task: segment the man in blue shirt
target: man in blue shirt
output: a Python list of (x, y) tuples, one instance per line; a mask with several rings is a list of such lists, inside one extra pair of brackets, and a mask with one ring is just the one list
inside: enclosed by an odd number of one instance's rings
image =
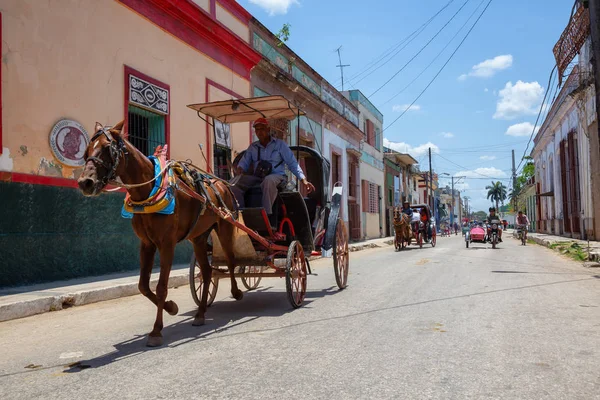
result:
[[(251, 144), (238, 164), (236, 172), (237, 176), (231, 180), (232, 190), (240, 206), (244, 207), (244, 195), (246, 191), (253, 187), (260, 185), (262, 190), (262, 205), (268, 215), (272, 215), (272, 206), (277, 196), (278, 188), (287, 178), (285, 171), (285, 165), (299, 179), (309, 193), (315, 190), (314, 186), (308, 181), (287, 143), (279, 139), (271, 137), (268, 121), (264, 118), (258, 118), (253, 125), (256, 135), (259, 140)], [(254, 175), (244, 175), (254, 165)], [(259, 175), (258, 170), (266, 172), (265, 176)]]

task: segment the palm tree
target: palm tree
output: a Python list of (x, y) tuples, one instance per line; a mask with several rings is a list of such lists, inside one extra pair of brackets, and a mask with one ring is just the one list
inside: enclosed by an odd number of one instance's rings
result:
[(505, 204), (503, 203), (507, 198), (507, 188), (504, 184), (499, 181), (495, 182), (492, 181), (491, 185), (485, 186), (488, 191), (487, 198), (494, 202), (497, 210), (499, 209), (499, 203)]

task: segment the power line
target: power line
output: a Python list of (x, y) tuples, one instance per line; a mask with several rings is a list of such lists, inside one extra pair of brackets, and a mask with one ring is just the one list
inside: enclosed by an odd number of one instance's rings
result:
[(429, 45), (454, 19), (466, 5), (470, 0), (466, 0), (453, 16), (451, 17), (421, 49), (406, 63), (397, 71), (387, 81), (371, 94), (367, 97), (369, 98), (376, 94), (380, 90), (384, 87), (391, 81), (401, 72), (415, 59), (419, 56), (421, 52), (425, 50)]
[[(517, 170), (520, 170), (520, 167), (527, 153), (527, 151), (535, 133), (535, 129), (544, 106), (544, 101), (542, 101), (542, 105), (540, 107), (540, 111), (539, 111), (537, 119), (525, 150), (517, 168)], [(567, 26), (572, 22), (576, 7), (578, 3), (578, 0), (575, 0), (572, 9)], [(555, 64), (551, 72), (548, 85), (548, 89), (550, 89), (550, 84), (553, 74), (557, 67)], [(552, 106), (551, 106), (547, 113), (549, 113)], [(562, 45), (560, 48), (562, 53)], [(547, 89), (546, 93), (547, 95), (548, 91)], [(559, 51), (559, 56), (561, 54)], [(544, 95), (544, 100), (546, 97)]]
[[(451, 161), (438, 153), (435, 155), (443, 159), (460, 168), (465, 171), (467, 171), (470, 169)], [(482, 174), (476, 171), (474, 171), (472, 172), (488, 179), (497, 179), (484, 174)]]
[(549, 78), (546, 92), (543, 99), (533, 128), (526, 147), (522, 157), (516, 169), (518, 172), (520, 169), (520, 167), (523, 162), (523, 160), (527, 153), (527, 151), (536, 132), (536, 128), (545, 105), (545, 101), (549, 92), (553, 89), (550, 88), (553, 76), (556, 69), (556, 64), (552, 69)]
[[(409, 35), (395, 45), (392, 46), (385, 51), (375, 60), (367, 64), (367, 66), (357, 73), (349, 78), (348, 83), (356, 79), (361, 75), (369, 70), (372, 66), (376, 64), (394, 52), (408, 40), (416, 34), (416, 35), (409, 43), (413, 40), (440, 14), (452, 3), (456, 0), (451, 0), (447, 3), (423, 24)], [(339, 78), (335, 81), (336, 85), (340, 81)], [(397, 53), (403, 49), (401, 49), (392, 56), (393, 59)]]
[(411, 104), (407, 107), (405, 111), (398, 116), (392, 123), (382, 130), (382, 133), (389, 128), (403, 116), (415, 104), (441, 73), (466, 40), (472, 31), (486, 11), (492, 2), (494, 0), (489, 0), (486, 6), (476, 20), (464, 37), (451, 55), (433, 78), (423, 90)]
[(482, 0), (480, 3), (473, 11), (464, 23), (451, 39), (447, 43), (442, 49), (434, 58), (415, 78), (396, 94), (386, 101), (383, 105), (387, 104), (393, 100), (407, 89), (431, 67), (434, 63), (444, 52), (459, 34), (465, 27), (480, 7), (484, 4), (485, 0)]

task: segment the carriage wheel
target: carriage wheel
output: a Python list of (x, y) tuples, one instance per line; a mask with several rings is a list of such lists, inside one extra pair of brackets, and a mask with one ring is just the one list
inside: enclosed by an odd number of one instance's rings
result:
[[(199, 263), (196, 260), (195, 256), (193, 255), (190, 265), (189, 274), (189, 280), (192, 297), (196, 305), (200, 307), (201, 303), (201, 299), (203, 284), (203, 280)], [(207, 308), (214, 302), (218, 289), (219, 278), (212, 276), (209, 286), (209, 289), (207, 301)]]
[(420, 232), (418, 232), (417, 235), (417, 243), (421, 249), (423, 246), (423, 234)]
[[(249, 292), (250, 291), (256, 289), (260, 283), (262, 277), (244, 277), (242, 274), (241, 280), (243, 284)], [(242, 267), (240, 272), (241, 274), (248, 273), (263, 273), (263, 267), (249, 266)]]
[(286, 262), (286, 289), (289, 301), (294, 308), (299, 308), (303, 302), (306, 292), (307, 268), (306, 261), (302, 247), (299, 241), (292, 241), (288, 250)]
[(336, 282), (340, 290), (345, 288), (347, 286), (347, 282), (349, 265), (349, 257), (348, 240), (344, 223), (342, 219), (339, 217), (336, 225), (335, 238), (333, 249), (333, 259), (335, 276)]
[(435, 229), (432, 230), (432, 234), (431, 243), (432, 247), (434, 247), (436, 246), (436, 242), (437, 234), (435, 230)]

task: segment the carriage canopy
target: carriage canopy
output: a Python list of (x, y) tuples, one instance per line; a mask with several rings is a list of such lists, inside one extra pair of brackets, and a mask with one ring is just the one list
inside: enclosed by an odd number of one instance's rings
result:
[(220, 101), (207, 103), (190, 104), (187, 107), (207, 116), (209, 116), (224, 123), (233, 123), (250, 122), (259, 118), (274, 119), (284, 119), (291, 120), (300, 116), (305, 115), (305, 112), (293, 104), (283, 96), (275, 95), (274, 96), (258, 97)]

